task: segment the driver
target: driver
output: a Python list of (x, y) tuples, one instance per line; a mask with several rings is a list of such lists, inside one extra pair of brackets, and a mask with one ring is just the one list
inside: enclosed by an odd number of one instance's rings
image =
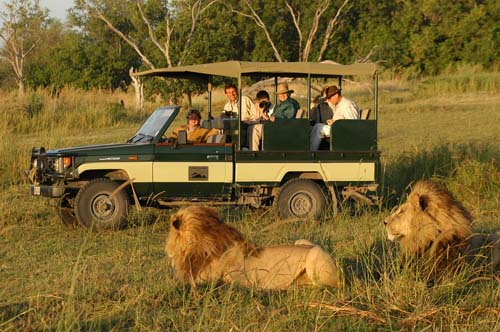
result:
[(217, 129), (208, 129), (200, 127), (201, 116), (200, 111), (196, 109), (190, 109), (187, 114), (187, 125), (182, 125), (174, 130), (168, 140), (176, 140), (178, 135), (178, 131), (185, 130), (187, 133), (187, 143), (194, 143), (207, 142), (208, 137), (219, 134)]

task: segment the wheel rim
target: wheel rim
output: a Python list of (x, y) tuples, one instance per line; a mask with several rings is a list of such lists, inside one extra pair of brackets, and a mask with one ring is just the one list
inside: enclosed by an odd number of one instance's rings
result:
[(316, 206), (314, 198), (307, 192), (301, 191), (296, 193), (290, 198), (289, 202), (289, 206), (291, 213), (297, 217), (304, 217), (310, 215), (312, 210), (314, 210), (315, 206)]
[(109, 198), (109, 195), (105, 194), (100, 194), (95, 197), (92, 201), (91, 206), (91, 210), (92, 214), (96, 219), (100, 220), (104, 220), (108, 219), (112, 217), (115, 210), (115, 202)]

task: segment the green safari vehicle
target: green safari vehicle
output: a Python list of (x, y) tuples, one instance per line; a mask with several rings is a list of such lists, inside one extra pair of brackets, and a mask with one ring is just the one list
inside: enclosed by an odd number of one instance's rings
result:
[[(30, 195), (50, 197), (59, 200), (59, 214), (63, 223), (108, 228), (117, 228), (127, 223), (129, 206), (171, 207), (190, 204), (227, 205), (275, 206), (282, 218), (316, 218), (328, 211), (335, 215), (340, 200), (352, 199), (367, 203), (375, 203), (378, 176), (380, 165), (377, 144), (377, 70), (375, 65), (367, 63), (347, 65), (297, 62), (281, 63), (228, 61), (224, 62), (158, 69), (136, 73), (138, 77), (160, 76), (167, 80), (173, 78), (202, 80), (207, 87), (207, 105), (202, 112), (208, 114), (202, 126), (218, 129), (217, 138), (209, 142), (191, 144), (187, 142), (185, 132), (180, 132), (175, 142), (164, 138), (178, 125), (177, 117), (185, 118), (185, 113), (180, 106), (167, 106), (155, 109), (133, 137), (122, 143), (47, 150), (43, 147), (33, 147), (30, 168), (27, 172), (31, 182)], [(215, 80), (230, 79), (236, 83), (239, 95), (243, 95), (243, 82), (267, 81), (276, 92), (276, 85), (285, 78), (304, 85), (302, 117), (264, 123), (260, 151), (249, 151), (245, 147), (246, 128), (239, 113), (236, 117), (220, 117), (221, 110), (213, 109), (212, 100)], [(351, 77), (362, 74), (374, 83), (371, 118), (356, 120), (338, 120), (332, 125), (331, 138), (320, 151), (310, 151), (311, 124), (308, 118), (314, 83), (331, 80), (341, 88), (344, 76)]]

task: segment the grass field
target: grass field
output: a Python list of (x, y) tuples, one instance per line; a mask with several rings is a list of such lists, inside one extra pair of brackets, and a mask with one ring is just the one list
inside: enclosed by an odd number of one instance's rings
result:
[(134, 133), (144, 115), (119, 106), (122, 99), (126, 105), (133, 104), (129, 96), (94, 92), (90, 94), (67, 90), (57, 100), (43, 91), (34, 92), (23, 104), (7, 93), (0, 94), (1, 129), (0, 194), (0, 331), (386, 331), (500, 331), (500, 280), (492, 276), (474, 280), (467, 270), (433, 285), (403, 265), (395, 247), (386, 240), (382, 220), (403, 197), (408, 184), (419, 178), (433, 178), (445, 184), (474, 215), (476, 231), (500, 231), (500, 84), (484, 72), (477, 80), (456, 76), (418, 81), (380, 80), (379, 147), (383, 154), (383, 204), (377, 208), (357, 210), (345, 208), (335, 219), (277, 224), (274, 210), (221, 209), (225, 220), (234, 225), (258, 245), (288, 243), (304, 237), (323, 246), (341, 266), (346, 277), (340, 289), (320, 288), (294, 288), (285, 292), (243, 289), (235, 285), (203, 285), (197, 297), (189, 288), (176, 282), (163, 250), (171, 211), (147, 209), (141, 214), (132, 211), (131, 226), (121, 231), (93, 231), (61, 225), (50, 200), (30, 197), (23, 172), (28, 166), (31, 146), (55, 147), (123, 141)]

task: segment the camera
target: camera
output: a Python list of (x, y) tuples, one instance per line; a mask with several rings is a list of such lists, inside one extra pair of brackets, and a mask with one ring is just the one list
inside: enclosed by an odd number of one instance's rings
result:
[(272, 104), (268, 101), (264, 101), (266, 100), (259, 102), (259, 107), (264, 109), (262, 110), (267, 113), (268, 112), (271, 105)]
[(233, 118), (237, 117), (237, 113), (232, 111), (222, 111), (221, 117), (224, 118)]

